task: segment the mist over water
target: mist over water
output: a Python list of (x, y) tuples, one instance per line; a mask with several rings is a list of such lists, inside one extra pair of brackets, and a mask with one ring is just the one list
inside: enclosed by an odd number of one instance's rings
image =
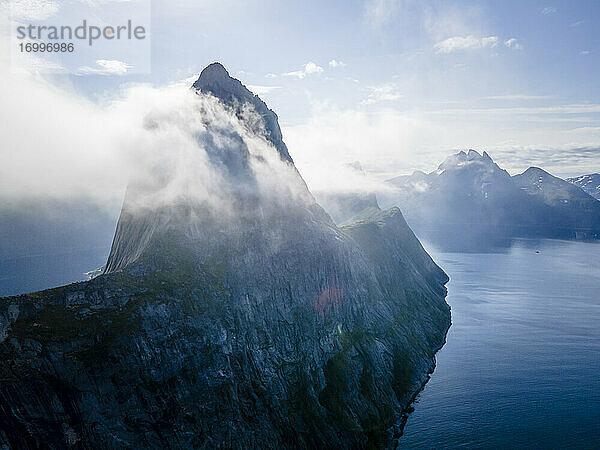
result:
[(452, 308), (452, 324), (445, 345), (438, 353), (436, 369), (414, 407), (399, 442), (399, 448), (560, 448), (594, 448), (600, 444), (600, 328), (600, 244), (547, 240), (516, 240), (510, 249), (502, 253), (460, 253), (444, 252), (425, 244), (434, 258), (450, 277), (447, 300)]

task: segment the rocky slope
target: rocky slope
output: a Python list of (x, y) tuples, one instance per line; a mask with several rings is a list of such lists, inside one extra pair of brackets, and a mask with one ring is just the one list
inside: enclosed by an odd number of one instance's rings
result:
[[(163, 163), (152, 169), (155, 177), (132, 183), (128, 191), (105, 273), (87, 282), (0, 300), (0, 443), (13, 448), (360, 448), (387, 445), (396, 422), (433, 367), (435, 351), (442, 345), (451, 319), (445, 299), (447, 277), (425, 252), (397, 209), (377, 211), (340, 229), (316, 203), (293, 165), (280, 134), (276, 116), (218, 63), (205, 68), (190, 95), (194, 122), (180, 126), (195, 142), (195, 154), (183, 153), (186, 169), (197, 156), (212, 169), (201, 177), (194, 170), (181, 184), (180, 171), (172, 172)], [(151, 118), (148, 125), (153, 132), (173, 131), (173, 114)], [(213, 173), (218, 182), (208, 197), (196, 193), (211, 184)]]
[[(579, 187), (560, 178), (556, 177), (537, 167), (531, 167), (524, 172), (513, 177), (514, 184), (533, 198), (538, 200), (540, 204), (550, 208), (550, 215), (548, 219), (557, 229), (563, 230), (571, 236), (568, 237), (575, 237), (579, 234), (589, 238), (595, 237), (600, 238), (600, 202), (591, 196)], [(540, 221), (545, 219), (539, 217)]]
[(572, 178), (569, 178), (566, 180), (578, 186), (591, 196), (599, 200), (600, 200), (600, 174), (594, 173), (595, 174), (590, 174)]

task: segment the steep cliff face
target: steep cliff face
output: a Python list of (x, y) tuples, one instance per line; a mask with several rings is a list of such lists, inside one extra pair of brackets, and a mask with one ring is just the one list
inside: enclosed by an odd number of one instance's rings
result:
[(16, 448), (46, 445), (51, 448), (208, 447), (236, 448), (361, 447), (386, 444), (393, 424), (432, 370), (435, 352), (442, 344), (451, 319), (444, 299), (447, 277), (422, 248), (397, 209), (378, 211), (339, 229), (312, 199), (277, 134), (276, 117), (238, 81), (230, 79), (223, 67), (210, 65), (195, 85), (203, 114), (216, 105), (236, 116), (233, 130), (228, 126), (221, 129), (207, 116), (202, 128), (211, 138), (191, 130), (199, 149), (220, 173), (219, 190), (227, 192), (227, 207), (189, 192), (189, 179), (183, 194), (160, 203), (170, 175), (161, 172), (160, 181), (130, 186), (105, 273), (94, 280), (0, 301), (0, 442)]

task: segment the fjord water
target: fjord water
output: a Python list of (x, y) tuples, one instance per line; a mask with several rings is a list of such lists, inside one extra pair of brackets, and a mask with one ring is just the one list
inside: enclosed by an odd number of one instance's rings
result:
[(400, 448), (600, 448), (600, 244), (549, 240), (516, 240), (509, 249), (499, 253), (447, 253), (424, 244), (436, 261), (450, 276), (447, 300), (452, 309), (452, 324), (444, 347), (438, 352), (436, 369), (414, 406), (398, 444)]

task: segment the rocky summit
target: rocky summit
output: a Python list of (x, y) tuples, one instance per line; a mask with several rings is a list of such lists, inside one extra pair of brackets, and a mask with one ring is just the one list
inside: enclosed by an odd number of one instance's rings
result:
[(105, 272), (90, 281), (0, 300), (0, 447), (29, 448), (361, 448), (386, 446), (401, 430), (401, 417), (434, 368), (434, 354), (443, 344), (451, 317), (445, 300), (447, 276), (428, 256), (396, 207), (386, 211), (375, 208), (339, 228), (317, 204), (293, 164), (283, 140), (275, 113), (216, 62), (204, 69), (184, 104), (175, 111), (150, 113), (145, 126), (157, 139), (172, 138), (157, 161), (129, 185)]

